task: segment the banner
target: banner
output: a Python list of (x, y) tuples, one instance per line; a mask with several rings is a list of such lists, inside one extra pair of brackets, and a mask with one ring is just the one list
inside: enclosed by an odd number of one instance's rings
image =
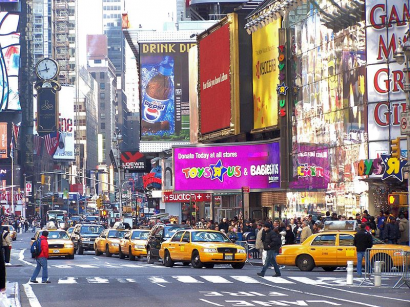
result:
[(280, 158), (279, 143), (268, 143), (266, 144), (228, 145), (212, 146), (190, 147), (173, 148), (175, 191), (198, 191), (202, 190), (206, 191), (217, 190), (241, 190), (243, 186), (252, 189), (272, 189), (280, 187)]
[(175, 141), (180, 140), (189, 141), (189, 89), (188, 66), (188, 50), (196, 44), (191, 43), (173, 42), (164, 42), (160, 43), (139, 43), (140, 57), (141, 95), (142, 99), (141, 104), (141, 141)]
[(253, 68), (254, 120), (254, 129), (259, 129), (278, 125), (278, 101), (276, 91), (278, 83), (278, 73), (279, 69), (277, 60), (279, 55), (278, 50), (279, 43), (278, 36), (278, 30), (281, 26), (281, 19), (277, 19), (252, 34)]
[(8, 158), (8, 147), (7, 128), (7, 123), (0, 123), (0, 159), (3, 159)]

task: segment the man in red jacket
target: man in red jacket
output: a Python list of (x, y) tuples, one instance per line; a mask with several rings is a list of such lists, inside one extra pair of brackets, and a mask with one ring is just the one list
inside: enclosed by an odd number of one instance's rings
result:
[(48, 279), (48, 275), (47, 260), (49, 256), (49, 250), (47, 238), (48, 238), (48, 231), (44, 230), (40, 238), (41, 242), (41, 251), (40, 255), (36, 258), (37, 265), (30, 280), (31, 283), (39, 283), (36, 279), (40, 272), (41, 268), (43, 269), (42, 272), (42, 283), (51, 283)]

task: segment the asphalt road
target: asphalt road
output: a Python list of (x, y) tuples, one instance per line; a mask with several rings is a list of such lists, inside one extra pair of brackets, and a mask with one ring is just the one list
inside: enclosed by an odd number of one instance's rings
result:
[(289, 267), (282, 269), (282, 277), (271, 277), (275, 271), (269, 270), (264, 279), (255, 275), (262, 267), (248, 264), (240, 271), (225, 265), (218, 265), (211, 269), (197, 269), (177, 265), (172, 268), (165, 268), (160, 262), (150, 266), (145, 261), (120, 260), (117, 255), (110, 258), (103, 256), (96, 257), (93, 252), (87, 252), (84, 256), (76, 255), (74, 260), (64, 259), (50, 259), (48, 263), (50, 284), (27, 284), (34, 269), (34, 261), (29, 253), (29, 241), (32, 233), (19, 234), (18, 239), (13, 245), (12, 256), (12, 267), (7, 268), (7, 280), (15, 284), (19, 294), (18, 301), (15, 306), (47, 307), (112, 306), (245, 306), (410, 306), (410, 289), (406, 286), (392, 289), (398, 278), (383, 278), (381, 287), (375, 287), (367, 280), (361, 285), (362, 279), (354, 278), (354, 286), (346, 285), (346, 270), (326, 272), (319, 268), (311, 272), (302, 272), (295, 268)]

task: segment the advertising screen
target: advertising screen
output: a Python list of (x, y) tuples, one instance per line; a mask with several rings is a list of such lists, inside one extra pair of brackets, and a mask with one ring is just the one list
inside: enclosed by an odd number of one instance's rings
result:
[(65, 160), (69, 160), (74, 159), (74, 142), (75, 144), (74, 135), (74, 88), (67, 86), (62, 86), (61, 90), (59, 94), (59, 132), (60, 130), (59, 139), (59, 144), (53, 157), (54, 159)]
[(162, 43), (143, 43), (139, 44), (140, 55), (141, 101), (141, 141), (174, 141), (178, 140), (189, 141), (189, 99), (188, 54), (189, 49), (196, 44), (191, 43), (173, 42), (164, 42)]
[(253, 65), (253, 80), (254, 114), (254, 129), (264, 128), (278, 125), (278, 101), (276, 91), (278, 83), (278, 65), (277, 60), (279, 55), (278, 51), (279, 41), (277, 33), (282, 21), (278, 19), (253, 33), (252, 35)]
[(11, 110), (21, 110), (18, 87), (18, 82), (20, 63), (20, 33), (17, 32), (19, 21), (19, 13), (0, 12), (0, 31), (2, 34), (0, 37), (1, 54), (0, 59), (0, 65), (2, 68), (0, 72), (0, 111)]
[(8, 147), (7, 130), (7, 123), (0, 123), (0, 159), (10, 158), (8, 156)]
[(229, 24), (226, 24), (199, 41), (199, 73), (200, 121), (200, 132), (203, 134), (230, 127), (231, 115), (231, 84), (230, 67), (231, 63), (230, 52), (230, 33)]
[(226, 190), (241, 190), (242, 187), (248, 187), (251, 189), (271, 189), (280, 187), (280, 158), (279, 143), (270, 143), (266, 144), (256, 144), (217, 146), (189, 147), (173, 148), (174, 178), (175, 191)]

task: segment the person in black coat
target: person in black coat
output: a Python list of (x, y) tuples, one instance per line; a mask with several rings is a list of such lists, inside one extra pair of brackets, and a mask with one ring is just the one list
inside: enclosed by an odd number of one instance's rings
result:
[(362, 263), (364, 257), (367, 264), (368, 262), (368, 256), (366, 252), (367, 249), (372, 247), (373, 245), (373, 238), (371, 234), (365, 230), (366, 226), (364, 223), (360, 225), (360, 229), (355, 235), (353, 244), (356, 248), (357, 258), (357, 273), (361, 278), (362, 274)]
[(399, 228), (399, 224), (397, 223), (395, 218), (391, 218), (389, 223), (385, 226), (383, 233), (385, 242), (391, 244), (397, 244), (398, 239), (400, 239), (401, 235)]
[(3, 256), (2, 239), (1, 237), (0, 239), (0, 293), (6, 291), (6, 273), (5, 260)]
[(285, 243), (286, 245), (290, 244), (294, 244), (295, 242), (295, 235), (293, 231), (292, 232), (292, 228), (291, 225), (287, 225), (286, 228)]
[(228, 232), (229, 226), (229, 224), (227, 221), (227, 218), (223, 218), (222, 222), (219, 223), (219, 230), (222, 230), (223, 229), (227, 235)]
[(276, 261), (276, 257), (282, 244), (281, 237), (277, 228), (270, 230), (270, 224), (265, 222), (264, 226), (265, 234), (263, 244), (264, 242), (264, 248), (267, 252), (266, 260), (261, 272), (256, 274), (259, 276), (264, 277), (266, 272), (269, 267), (273, 266), (276, 274), (275, 273), (274, 277), (282, 276), (278, 265)]

